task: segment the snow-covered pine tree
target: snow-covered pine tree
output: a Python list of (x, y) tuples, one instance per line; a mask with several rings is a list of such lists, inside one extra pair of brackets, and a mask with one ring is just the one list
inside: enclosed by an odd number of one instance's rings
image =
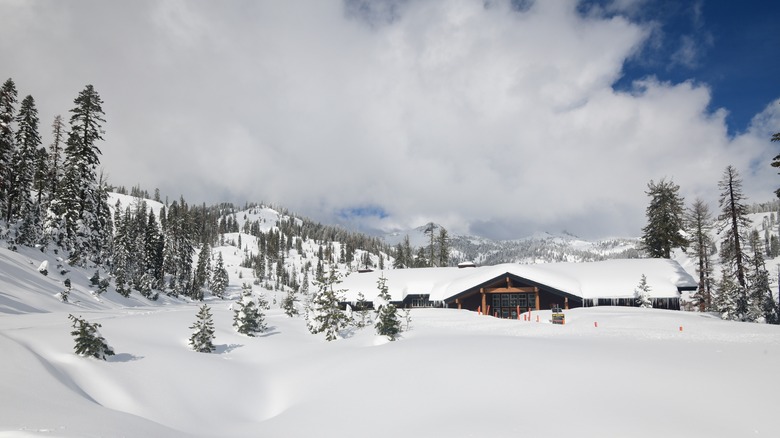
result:
[(52, 124), (52, 134), (53, 140), (49, 148), (48, 159), (49, 157), (48, 167), (47, 184), (48, 186), (47, 191), (48, 195), (47, 198), (49, 202), (56, 198), (58, 184), (62, 176), (62, 150), (63, 138), (65, 134), (65, 128), (61, 115), (56, 115)]
[(718, 184), (721, 191), (719, 201), (721, 212), (719, 217), (720, 225), (718, 231), (723, 237), (721, 244), (721, 262), (724, 267), (723, 273), (734, 277), (735, 282), (739, 287), (733, 290), (739, 293), (736, 297), (736, 312), (741, 318), (746, 316), (748, 299), (746, 295), (747, 289), (746, 274), (746, 262), (747, 232), (750, 228), (751, 222), (748, 216), (749, 210), (745, 202), (745, 197), (742, 191), (742, 181), (736, 169), (732, 166), (727, 166), (721, 179)]
[(296, 309), (296, 304), (298, 301), (297, 296), (296, 289), (292, 288), (289, 288), (284, 298), (282, 299), (281, 306), (287, 316), (293, 317), (299, 314), (297, 307)]
[(401, 332), (401, 322), (398, 315), (397, 308), (390, 302), (391, 298), (386, 282), (388, 280), (382, 275), (377, 282), (379, 293), (377, 300), (377, 313), (375, 327), (378, 335), (385, 336), (391, 341), (395, 341)]
[(643, 229), (643, 235), (641, 239), (641, 246), (652, 258), (671, 258), (671, 251), (675, 248), (686, 249), (688, 242), (681, 232), (685, 229), (684, 224), (684, 199), (678, 194), (680, 187), (672, 182), (661, 179), (657, 184), (651, 180), (648, 184), (648, 190), (647, 194), (652, 199), (646, 210), (648, 223)]
[(242, 296), (235, 304), (233, 325), (239, 333), (252, 337), (257, 333), (262, 332), (266, 330), (265, 316), (263, 310), (267, 305), (267, 301), (255, 302), (250, 284), (244, 283), (242, 287)]
[(99, 323), (90, 323), (79, 317), (69, 314), (68, 318), (73, 321), (72, 326), (74, 329), (71, 333), (75, 340), (74, 350), (78, 355), (95, 357), (102, 360), (106, 360), (106, 356), (111, 356), (115, 354), (112, 348), (108, 345), (103, 337), (98, 330), (101, 326)]
[(712, 306), (712, 295), (713, 283), (712, 272), (711, 249), (713, 242), (710, 236), (712, 228), (712, 216), (706, 203), (700, 199), (696, 199), (693, 204), (688, 210), (686, 220), (688, 224), (688, 232), (690, 236), (690, 255), (697, 264), (696, 271), (699, 277), (697, 292), (693, 297), (696, 304), (702, 312), (709, 311)]
[(194, 253), (192, 225), (188, 207), (182, 197), (179, 202), (175, 201), (171, 204), (168, 210), (166, 225), (164, 229), (164, 260), (165, 272), (171, 274), (171, 293), (185, 296), (190, 290), (192, 267), (192, 261)]
[(15, 117), (15, 106), (17, 102), (17, 91), (13, 80), (10, 77), (0, 88), (0, 217), (5, 218), (9, 211), (9, 205), (8, 201), (9, 193), (12, 189), (13, 175), (12, 158), (16, 147), (15, 144), (12, 123)]
[(713, 302), (713, 309), (720, 314), (722, 319), (727, 320), (741, 320), (744, 315), (738, 311), (738, 303), (739, 297), (743, 295), (739, 285), (734, 279), (733, 273), (729, 272), (728, 267), (722, 267), (721, 277), (716, 286), (716, 293)]
[(195, 330), (189, 339), (189, 344), (195, 352), (210, 353), (214, 351), (215, 347), (213, 344), (215, 330), (210, 308), (207, 304), (203, 304), (199, 309), (196, 322), (189, 328)]
[[(101, 252), (106, 242), (110, 240), (110, 216), (107, 205), (99, 205), (107, 200), (107, 195), (98, 180), (96, 172), (101, 152), (96, 144), (98, 140), (102, 140), (103, 129), (101, 123), (105, 123), (102, 107), (102, 101), (92, 85), (87, 85), (74, 101), (76, 105), (71, 111), (70, 128), (65, 151), (64, 176), (58, 187), (57, 194), (51, 208), (53, 216), (62, 218), (64, 237), (61, 242), (71, 253), (71, 262), (81, 264), (89, 260), (101, 264), (108, 255)], [(51, 217), (47, 221), (51, 229), (53, 221)]]
[(153, 210), (150, 210), (147, 220), (147, 225), (145, 229), (144, 242), (144, 253), (145, 257), (144, 264), (144, 270), (146, 275), (150, 278), (152, 290), (159, 290), (163, 288), (164, 279), (163, 276), (163, 241), (157, 220)]
[(639, 284), (635, 290), (635, 297), (637, 305), (642, 308), (652, 308), (652, 302), (650, 293), (651, 287), (647, 283), (646, 275), (642, 274)]
[(771, 289), (769, 275), (765, 265), (764, 256), (764, 248), (760, 240), (758, 230), (753, 230), (750, 235), (749, 244), (753, 254), (749, 258), (749, 269), (746, 274), (748, 302), (747, 320), (755, 322), (764, 322), (775, 323), (777, 310)]
[(222, 253), (220, 252), (217, 257), (216, 265), (214, 269), (211, 281), (211, 290), (214, 295), (220, 298), (224, 298), (224, 294), (229, 282), (228, 273), (224, 265)]
[[(10, 223), (15, 220), (27, 218), (33, 208), (32, 190), (35, 173), (36, 153), (41, 141), (38, 131), (38, 114), (33, 97), (28, 95), (23, 100), (16, 118), (17, 126), (14, 139), (16, 146), (12, 155), (11, 164), (13, 170), (7, 200), (6, 222)], [(35, 241), (27, 241), (30, 237), (34, 240), (34, 236), (27, 235), (18, 240), (20, 244), (31, 245)]]
[(334, 266), (331, 265), (330, 273), (321, 281), (316, 281), (318, 290), (314, 295), (306, 312), (307, 322), (307, 327), (312, 334), (325, 333), (326, 341), (332, 341), (338, 338), (339, 331), (347, 327), (348, 321), (345, 314), (340, 308), (341, 294), (342, 290), (334, 290), (334, 286), (341, 282)]
[(362, 292), (358, 292), (357, 300), (353, 309), (353, 313), (356, 327), (361, 328), (366, 327), (370, 322), (370, 311), (368, 302)]
[(206, 285), (210, 276), (211, 269), (210, 265), (211, 257), (211, 249), (209, 243), (204, 243), (199, 253), (196, 269), (193, 278), (191, 296), (194, 300), (201, 300), (204, 298), (203, 289)]

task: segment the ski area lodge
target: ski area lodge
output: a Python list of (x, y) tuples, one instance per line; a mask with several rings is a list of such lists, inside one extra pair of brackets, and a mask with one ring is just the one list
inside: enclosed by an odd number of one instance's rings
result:
[(635, 292), (644, 274), (650, 289), (650, 297), (655, 308), (679, 310), (681, 292), (697, 290), (697, 281), (675, 261), (667, 259), (623, 259), (580, 263), (513, 264), (477, 267), (471, 264), (459, 267), (403, 269), (354, 273), (346, 277), (336, 288), (343, 290), (346, 303), (353, 305), (358, 301), (358, 295), (361, 291), (366, 301), (372, 302), (379, 292), (377, 285), (379, 278), (384, 276), (393, 304), (403, 308), (426, 307), (439, 307), (465, 309), (503, 318), (518, 318), (518, 313), (560, 307), (564, 309), (597, 306), (636, 306)]

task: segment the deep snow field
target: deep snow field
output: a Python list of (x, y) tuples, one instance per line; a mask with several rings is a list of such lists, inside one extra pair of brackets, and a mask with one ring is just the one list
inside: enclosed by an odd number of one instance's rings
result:
[[(413, 309), (411, 327), (396, 343), (377, 337), (371, 327), (345, 332), (345, 338), (330, 342), (308, 332), (302, 317), (288, 318), (275, 304), (267, 313), (268, 331), (255, 339), (237, 334), (232, 327), (231, 300), (207, 299), (215, 318), (217, 351), (211, 354), (193, 352), (187, 344), (199, 304), (164, 297), (152, 304), (134, 292), (128, 300), (110, 291), (98, 297), (91, 295), (86, 280), (92, 271), (73, 268), (67, 275), (75, 280), (70, 303), (61, 303), (55, 294), (62, 289), (63, 276), (56, 272), (56, 256), (25, 247), (14, 253), (2, 248), (0, 258), (0, 436), (115, 437), (507, 437), (528, 436), (623, 437), (715, 437), (780, 436), (780, 326), (722, 321), (708, 314), (618, 307), (567, 310), (565, 326), (549, 324), (550, 311), (535, 312), (530, 321), (502, 320), (465, 311), (438, 309)], [(117, 354), (106, 361), (76, 356), (73, 351), (69, 313), (102, 324), (101, 332)], [(240, 291), (239, 269), (227, 258), (232, 297)], [(47, 277), (37, 272), (42, 256), (48, 259), (51, 271)], [(264, 293), (270, 302), (283, 294), (254, 287), (254, 293)], [(235, 250), (216, 248), (227, 255)]]

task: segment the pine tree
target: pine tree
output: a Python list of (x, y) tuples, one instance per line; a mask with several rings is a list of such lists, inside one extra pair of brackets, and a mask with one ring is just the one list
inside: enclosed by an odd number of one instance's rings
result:
[(294, 288), (290, 288), (284, 298), (282, 299), (281, 306), (287, 316), (292, 317), (296, 316), (299, 312), (295, 305), (298, 301), (296, 291)]
[(211, 290), (214, 295), (220, 298), (224, 298), (224, 294), (229, 282), (228, 272), (225, 268), (222, 254), (221, 251), (218, 255), (216, 264), (211, 282)]
[(12, 159), (16, 146), (15, 146), (13, 129), (12, 124), (15, 118), (15, 106), (17, 102), (17, 92), (14, 81), (9, 78), (0, 89), (0, 217), (6, 217), (10, 208), (8, 200), (9, 194), (12, 190), (13, 174)]
[(74, 329), (71, 333), (75, 340), (74, 350), (78, 355), (95, 357), (102, 360), (106, 360), (106, 356), (111, 356), (115, 354), (112, 348), (108, 345), (103, 337), (98, 330), (101, 326), (99, 323), (90, 323), (83, 319), (69, 314), (68, 318), (73, 322), (72, 326)]
[(750, 267), (746, 274), (748, 302), (747, 320), (757, 322), (775, 322), (776, 318), (776, 306), (771, 289), (769, 275), (765, 265), (763, 246), (760, 241), (758, 230), (752, 230), (749, 240), (749, 244), (753, 251), (751, 257), (749, 257)]
[(348, 321), (345, 314), (340, 308), (341, 294), (342, 290), (334, 290), (334, 286), (341, 282), (333, 266), (332, 265), (329, 275), (321, 281), (316, 282), (318, 289), (313, 298), (307, 311), (307, 327), (312, 334), (325, 333), (326, 341), (332, 341), (338, 338), (339, 331), (347, 327)]
[(189, 344), (195, 352), (210, 353), (214, 351), (215, 347), (213, 344), (215, 330), (209, 306), (204, 303), (199, 309), (196, 322), (188, 328), (195, 330), (189, 339)]
[(679, 194), (679, 186), (670, 181), (663, 179), (657, 184), (650, 180), (646, 194), (652, 198), (646, 212), (648, 223), (643, 229), (642, 248), (653, 258), (671, 258), (671, 249), (678, 248), (686, 249), (688, 242), (682, 233), (684, 229), (684, 200)]
[(152, 289), (158, 290), (162, 288), (164, 280), (163, 275), (163, 242), (160, 230), (153, 210), (150, 210), (147, 220), (144, 237), (144, 253), (145, 257), (144, 266), (144, 271)]
[(242, 287), (242, 295), (235, 305), (233, 325), (239, 333), (252, 337), (257, 333), (262, 332), (266, 330), (266, 325), (264, 320), (265, 316), (262, 310), (268, 306), (264, 300), (258, 303), (256, 303), (252, 295), (251, 285), (244, 283)]
[(195, 273), (193, 279), (191, 297), (196, 300), (202, 300), (204, 296), (202, 290), (205, 286), (210, 276), (211, 270), (210, 266), (211, 250), (209, 243), (204, 243), (199, 254)]
[(427, 256), (428, 260), (427, 266), (436, 266), (437, 259), (435, 252), (435, 241), (436, 241), (434, 232), (438, 226), (431, 221), (425, 228), (424, 233), (429, 236), (429, 245), (428, 252)]
[(107, 213), (107, 205), (99, 205), (107, 199), (105, 188), (101, 189), (96, 172), (101, 152), (96, 143), (102, 139), (103, 130), (101, 123), (105, 123), (102, 107), (102, 101), (92, 85), (87, 85), (74, 101), (76, 105), (71, 111), (70, 127), (65, 152), (64, 177), (59, 186), (54, 211), (55, 216), (62, 217), (64, 223), (65, 243), (66, 249), (71, 250), (71, 263), (82, 263), (87, 260), (102, 264), (104, 258), (100, 251), (111, 232), (107, 227), (110, 222)]
[(639, 285), (635, 290), (635, 296), (637, 305), (642, 308), (653, 308), (650, 291), (651, 293), (651, 287), (647, 283), (646, 275), (642, 274)]
[[(37, 157), (37, 149), (41, 142), (40, 136), (38, 132), (38, 114), (33, 97), (28, 95), (22, 102), (16, 120), (18, 125), (14, 140), (16, 146), (12, 155), (11, 162), (13, 170), (7, 200), (6, 221), (10, 223), (14, 219), (19, 219), (28, 216), (33, 207), (31, 196), (35, 174), (35, 165)], [(25, 244), (29, 244), (34, 242), (19, 242)]]
[(719, 184), (721, 192), (719, 202), (721, 210), (719, 232), (723, 237), (721, 255), (721, 261), (724, 267), (724, 274), (733, 275), (738, 286), (739, 295), (736, 299), (737, 308), (735, 313), (745, 317), (747, 310), (747, 299), (746, 292), (747, 288), (746, 275), (746, 265), (745, 247), (746, 231), (750, 228), (751, 222), (748, 216), (749, 211), (742, 191), (742, 182), (736, 169), (729, 165), (724, 172), (723, 177)]
[(56, 199), (58, 184), (62, 176), (62, 143), (65, 132), (65, 128), (61, 115), (56, 115), (52, 125), (52, 131), (53, 139), (52, 143), (49, 147), (49, 163), (48, 184), (49, 200)]
[(740, 313), (738, 302), (740, 298), (744, 293), (741, 289), (740, 285), (734, 281), (734, 276), (726, 267), (722, 267), (721, 279), (716, 286), (716, 294), (713, 301), (713, 308), (720, 314), (722, 319), (727, 320), (742, 320), (744, 313)]
[(439, 234), (437, 238), (438, 260), (438, 266), (445, 267), (449, 265), (450, 244), (450, 240), (448, 232), (444, 227), (440, 227)]
[(354, 308), (355, 324), (357, 328), (362, 328), (366, 326), (370, 323), (369, 316), (369, 304), (362, 292), (359, 292)]
[(712, 273), (711, 248), (713, 243), (710, 235), (712, 228), (712, 218), (708, 206), (698, 198), (687, 212), (687, 222), (689, 226), (691, 256), (697, 264), (696, 270), (699, 277), (698, 288), (696, 293), (694, 299), (699, 308), (702, 312), (711, 310), (712, 304)]
[(387, 337), (391, 341), (395, 341), (401, 332), (401, 322), (398, 315), (397, 308), (390, 302), (391, 298), (387, 284), (387, 279), (382, 275), (377, 282), (379, 293), (377, 301), (378, 306), (377, 311), (375, 326), (378, 335)]

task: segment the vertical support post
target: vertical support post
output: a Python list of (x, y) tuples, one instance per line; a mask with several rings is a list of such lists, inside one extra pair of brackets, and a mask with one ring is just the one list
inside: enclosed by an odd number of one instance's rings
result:
[(569, 310), (569, 308), (568, 297), (565, 297), (564, 302), (564, 308), (565, 310)]
[[(480, 292), (482, 296), (482, 309), (488, 309), (487, 304), (486, 293), (484, 292), (484, 288), (480, 288)], [(489, 311), (486, 311), (485, 314), (488, 315), (489, 315)]]
[(539, 292), (538, 288), (535, 287), (534, 289), (535, 297), (535, 308), (538, 312), (540, 309), (540, 301)]

